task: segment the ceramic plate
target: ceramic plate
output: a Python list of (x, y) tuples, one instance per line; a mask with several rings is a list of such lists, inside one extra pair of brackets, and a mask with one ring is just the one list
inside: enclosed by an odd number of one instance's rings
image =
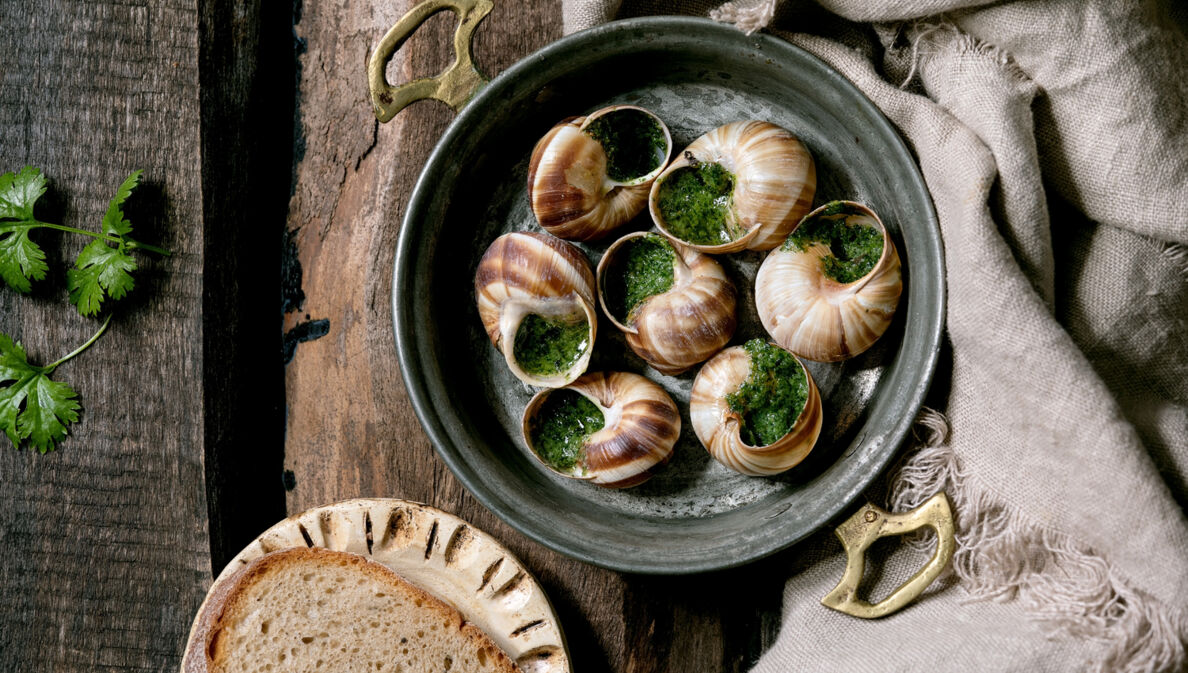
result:
[(541, 586), (513, 555), (493, 538), (455, 516), (420, 503), (393, 499), (356, 499), (312, 509), (284, 520), (265, 531), (228, 563), (207, 594), (243, 566), (270, 552), (297, 547), (317, 547), (359, 554), (390, 568), (409, 582), (456, 608), (468, 622), (480, 627), (526, 673), (571, 673), (571, 668), (560, 623)]

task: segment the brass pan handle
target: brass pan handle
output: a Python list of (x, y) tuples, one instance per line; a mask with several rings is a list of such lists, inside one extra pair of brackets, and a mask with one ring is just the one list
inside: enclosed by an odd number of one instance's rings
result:
[[(458, 110), (487, 83), (488, 79), (477, 70), (474, 64), (472, 45), (473, 34), (481, 21), (493, 8), (493, 0), (425, 0), (412, 8), (389, 30), (371, 56), (368, 65), (368, 79), (374, 113), (380, 122), (387, 122), (398, 112), (413, 102), (429, 98), (437, 99)], [(434, 14), (449, 9), (456, 13), (460, 19), (454, 37), (455, 62), (438, 76), (420, 79), (394, 86), (386, 81), (385, 68), (396, 52), (415, 31)]]
[[(920, 596), (923, 592), (941, 573), (951, 560), (955, 549), (954, 525), (950, 503), (944, 492), (938, 492), (919, 507), (907, 513), (893, 514), (869, 503), (835, 530), (847, 554), (847, 564), (841, 582), (820, 601), (825, 606), (856, 617), (870, 619), (884, 617), (899, 610)], [(926, 526), (935, 529), (938, 540), (936, 552), (925, 566), (883, 600), (873, 605), (856, 597), (865, 567), (865, 551), (879, 538), (912, 532)]]

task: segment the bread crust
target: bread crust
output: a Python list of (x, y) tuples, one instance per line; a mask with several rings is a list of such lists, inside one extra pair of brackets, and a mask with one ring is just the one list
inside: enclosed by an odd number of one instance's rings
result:
[(403, 578), (398, 574), (385, 566), (353, 553), (311, 547), (286, 549), (269, 553), (253, 561), (214, 587), (197, 618), (185, 655), (182, 673), (217, 673), (219, 663), (212, 656), (217, 639), (229, 617), (235, 615), (239, 603), (256, 582), (274, 567), (295, 561), (311, 561), (321, 564), (348, 563), (382, 583), (401, 588), (414, 594), (422, 600), (422, 609), (429, 608), (461, 631), (477, 650), (484, 649), (494, 661), (496, 670), (516, 672), (520, 669), (482, 630), (466, 622), (461, 613)]

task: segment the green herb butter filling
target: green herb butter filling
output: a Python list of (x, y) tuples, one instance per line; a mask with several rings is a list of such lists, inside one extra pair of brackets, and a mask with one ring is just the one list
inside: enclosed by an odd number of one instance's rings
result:
[(560, 374), (574, 365), (589, 347), (589, 325), (584, 317), (573, 320), (557, 320), (547, 319), (535, 314), (529, 314), (521, 323), (515, 335), (512, 355), (521, 368), (527, 373), (538, 376), (550, 376)]
[(793, 355), (774, 345), (759, 339), (752, 339), (743, 346), (750, 357), (751, 370), (748, 377), (736, 392), (727, 395), (726, 400), (731, 410), (741, 416), (740, 437), (749, 446), (767, 446), (777, 441), (790, 431), (804, 408), (808, 395), (808, 381), (802, 366)]
[(607, 174), (613, 181), (626, 182), (640, 178), (659, 168), (666, 156), (667, 144), (664, 130), (654, 117), (639, 110), (631, 109), (621, 109), (601, 115), (582, 130), (601, 144), (607, 156)]
[(669, 232), (680, 240), (700, 245), (718, 245), (731, 242), (736, 238), (729, 215), (733, 204), (734, 176), (720, 164), (708, 162), (697, 162), (692, 165), (678, 169), (665, 177), (658, 190), (657, 207)]
[(581, 458), (585, 441), (590, 435), (604, 427), (605, 421), (604, 415), (596, 405), (580, 393), (567, 389), (558, 389), (547, 396), (530, 422), (529, 432), (532, 449), (551, 466), (561, 471), (570, 471)]
[(674, 282), (675, 249), (661, 236), (650, 234), (632, 239), (622, 245), (616, 253), (615, 263), (609, 267), (603, 290), (608, 309), (620, 322), (625, 322), (633, 311), (650, 297), (664, 292), (671, 288)]
[(883, 253), (884, 242), (882, 232), (875, 227), (862, 223), (850, 224), (851, 217), (829, 217), (838, 214), (857, 215), (842, 204), (836, 204), (826, 208), (820, 216), (801, 224), (786, 240), (783, 249), (805, 251), (813, 243), (820, 243), (830, 247), (830, 254), (822, 258), (822, 272), (828, 277), (840, 283), (854, 282), (871, 272)]

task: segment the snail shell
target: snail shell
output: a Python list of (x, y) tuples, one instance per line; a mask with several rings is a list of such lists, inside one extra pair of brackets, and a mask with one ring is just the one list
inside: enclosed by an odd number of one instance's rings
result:
[[(649, 197), (649, 208), (654, 222), (666, 236), (707, 253), (716, 254), (736, 252), (744, 249), (769, 250), (780, 244), (810, 209), (816, 186), (815, 164), (807, 148), (790, 132), (772, 123), (761, 121), (741, 121), (723, 125), (698, 138), (685, 149), (653, 183)], [(659, 204), (660, 186), (678, 170), (703, 162), (718, 163), (735, 177), (727, 223), (737, 233), (733, 241), (720, 244), (698, 244), (683, 240), (669, 229)]]
[(543, 459), (532, 445), (532, 421), (549, 395), (558, 389), (540, 391), (530, 401), (523, 415), (522, 430), (524, 440), (535, 457), (550, 470), (567, 477), (585, 480), (602, 487), (621, 488), (637, 485), (647, 480), (671, 458), (681, 427), (680, 413), (672, 399), (659, 385), (637, 374), (621, 372), (599, 373), (586, 374), (564, 388), (579, 393), (597, 406), (604, 416), (604, 426), (586, 438), (577, 463), (571, 471), (558, 470)]
[(761, 265), (755, 280), (756, 305), (762, 324), (775, 342), (798, 356), (814, 361), (835, 362), (854, 356), (868, 349), (886, 331), (892, 320), (902, 290), (901, 263), (895, 247), (884, 225), (875, 213), (864, 205), (849, 201), (838, 201), (823, 205), (806, 216), (801, 226), (817, 218), (845, 218), (847, 223), (873, 226), (883, 234), (883, 253), (869, 273), (850, 283), (839, 283), (823, 274), (822, 259), (832, 254), (829, 245), (816, 242), (803, 251), (784, 246), (771, 252)]
[(767, 476), (781, 473), (800, 463), (810, 452), (818, 439), (822, 425), (822, 409), (819, 391), (810, 373), (801, 365), (807, 380), (808, 395), (803, 409), (789, 432), (772, 444), (758, 447), (748, 445), (740, 435), (741, 417), (730, 409), (726, 396), (737, 391), (750, 375), (751, 361), (749, 353), (739, 345), (722, 351), (702, 367), (693, 384), (690, 403), (690, 417), (696, 435), (712, 456), (721, 463), (736, 471), (749, 476)]
[[(615, 326), (625, 333), (626, 340), (631, 349), (658, 371), (667, 375), (676, 375), (705, 360), (726, 346), (732, 337), (737, 326), (735, 289), (719, 263), (710, 256), (647, 232), (636, 232), (622, 237), (608, 248), (597, 266), (599, 295), (604, 313)], [(631, 241), (651, 236), (671, 247), (675, 254), (673, 284), (667, 291), (647, 298), (626, 317), (613, 315), (606, 297), (606, 281), (615, 272), (619, 254), (627, 249)]]
[[(582, 374), (588, 365), (595, 341), (597, 320), (594, 304), (594, 277), (587, 259), (577, 247), (545, 234), (526, 232), (503, 234), (491, 244), (480, 261), (475, 278), (475, 288), (479, 314), (490, 340), (503, 354), (510, 370), (521, 380), (533, 386), (556, 387), (566, 385)], [(588, 337), (581, 345), (582, 351), (572, 364), (554, 374), (536, 374), (525, 371), (516, 358), (514, 342), (521, 323), (531, 315), (536, 315), (547, 320), (569, 322), (585, 320), (588, 327)]]
[[(531, 156), (528, 178), (528, 193), (531, 207), (540, 225), (552, 235), (571, 240), (588, 241), (603, 237), (639, 214), (646, 205), (651, 184), (667, 163), (672, 149), (671, 135), (665, 124), (651, 112), (635, 106), (618, 105), (604, 108), (584, 117), (574, 117), (557, 124), (536, 145)], [(608, 155), (601, 143), (585, 131), (597, 120), (611, 114), (630, 110), (638, 111), (651, 117), (664, 132), (664, 155), (655, 168), (648, 173), (619, 181), (608, 176)]]

